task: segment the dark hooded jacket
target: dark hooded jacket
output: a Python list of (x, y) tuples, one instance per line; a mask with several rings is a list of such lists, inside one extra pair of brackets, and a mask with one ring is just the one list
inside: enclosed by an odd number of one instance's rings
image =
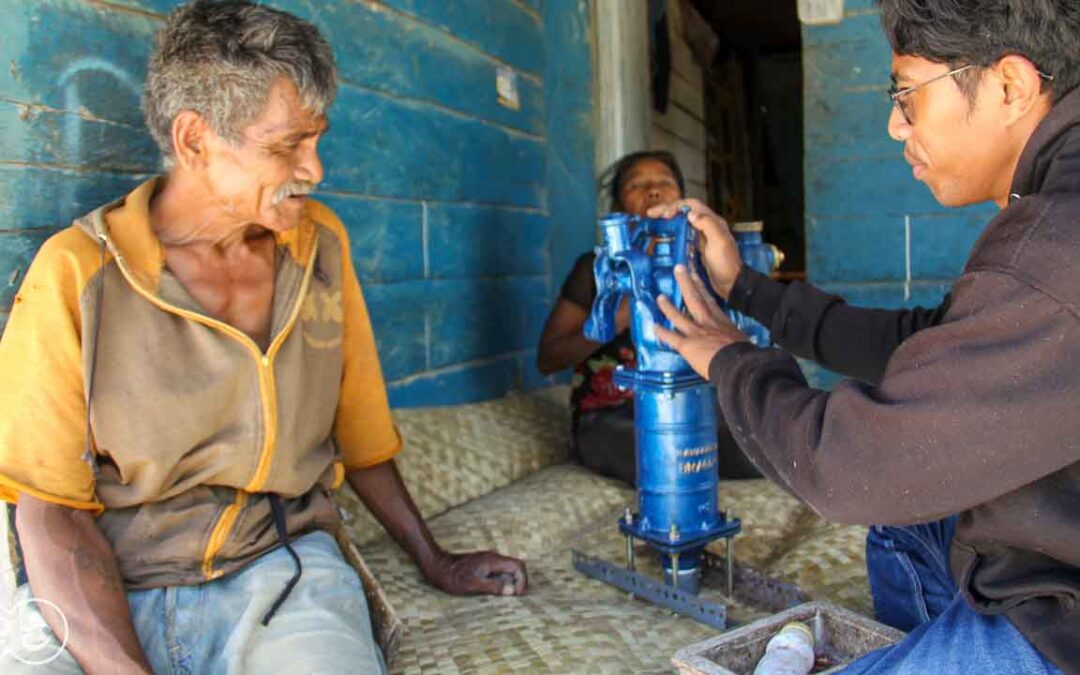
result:
[(962, 275), (939, 308), (889, 311), (853, 308), (805, 283), (782, 285), (744, 267), (733, 290), (730, 304), (770, 327), (776, 343), (788, 351), (854, 377), (829, 392), (809, 388), (794, 358), (779, 349), (759, 350), (744, 342), (729, 346), (715, 356), (709, 368), (724, 414), (742, 448), (763, 472), (833, 522), (906, 525), (960, 514), (949, 562), (964, 598), (981, 614), (1004, 614), (1040, 652), (1068, 673), (1080, 673), (1080, 90), (1075, 90), (1056, 104), (1031, 137), (1019, 161), (1008, 206), (991, 221), (974, 246)]

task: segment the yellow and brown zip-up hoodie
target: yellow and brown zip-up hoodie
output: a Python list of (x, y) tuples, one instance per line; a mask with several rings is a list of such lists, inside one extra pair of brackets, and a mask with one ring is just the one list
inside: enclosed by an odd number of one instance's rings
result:
[[(341, 524), (330, 492), (342, 483), (345, 472), (388, 461), (402, 446), (392, 420), (369, 319), (353, 267), (344, 226), (328, 208), (310, 199), (301, 226), (278, 235), (271, 340), (265, 352), (242, 331), (206, 315), (165, 266), (161, 247), (149, 224), (149, 203), (159, 179), (152, 179), (121, 200), (98, 209), (48, 240), (37, 254), (18, 293), (0, 347), (0, 499), (15, 503), (21, 494), (100, 514), (97, 523), (113, 547), (128, 589), (202, 583), (236, 570), (278, 544), (267, 493), (281, 495), (290, 536), (317, 529), (337, 531)], [(86, 453), (86, 392), (93, 373), (89, 457)]]

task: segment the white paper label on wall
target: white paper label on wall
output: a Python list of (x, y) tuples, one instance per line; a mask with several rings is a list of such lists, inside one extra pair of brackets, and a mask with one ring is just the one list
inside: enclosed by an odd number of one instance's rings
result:
[(843, 0), (798, 0), (797, 6), (798, 16), (802, 23), (808, 25), (816, 25), (840, 23), (843, 18)]
[(514, 69), (508, 66), (498, 66), (496, 70), (496, 87), (498, 99), (498, 103), (503, 106), (515, 110), (520, 110), (520, 102), (518, 90), (518, 80), (516, 72)]

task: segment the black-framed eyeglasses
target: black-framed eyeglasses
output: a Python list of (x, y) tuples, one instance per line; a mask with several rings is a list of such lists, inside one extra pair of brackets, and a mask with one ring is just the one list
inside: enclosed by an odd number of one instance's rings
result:
[[(977, 67), (975, 64), (968, 64), (931, 78), (915, 85), (899, 90), (894, 82), (890, 87), (887, 92), (893, 104), (900, 113), (904, 120), (909, 125), (913, 124), (908, 105), (904, 102), (904, 97), (918, 89), (939, 80), (956, 75), (969, 69)], [(1052, 81), (1054, 76), (1037, 70), (1038, 75), (1042, 78), (1048, 81)]]

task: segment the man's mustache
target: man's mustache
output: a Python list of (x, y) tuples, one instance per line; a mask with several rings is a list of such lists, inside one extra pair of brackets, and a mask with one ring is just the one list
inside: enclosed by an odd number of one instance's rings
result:
[(275, 206), (280, 203), (286, 198), (298, 195), (306, 195), (311, 193), (315, 187), (314, 183), (307, 181), (292, 181), (281, 186), (275, 193), (272, 202)]

